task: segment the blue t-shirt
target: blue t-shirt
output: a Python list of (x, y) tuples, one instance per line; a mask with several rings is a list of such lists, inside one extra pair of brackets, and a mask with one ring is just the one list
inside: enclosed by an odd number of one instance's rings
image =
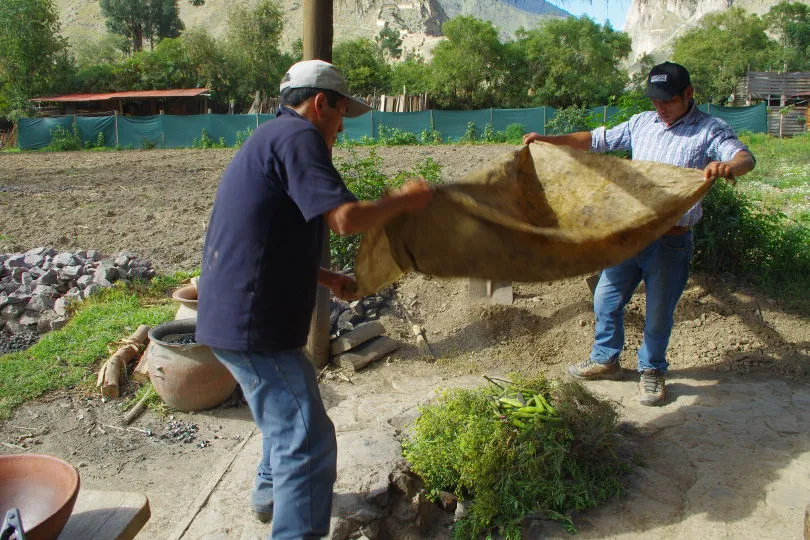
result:
[(325, 229), (324, 213), (356, 198), (348, 190), (332, 163), (330, 152), (323, 138), (314, 125), (291, 109), (281, 108), (275, 119), (259, 127), (236, 154), (224, 173), (216, 194), (205, 242), (199, 288), (198, 316), (196, 334), (197, 342), (216, 348), (238, 351), (280, 351), (305, 345), (317, 289), (317, 279)]

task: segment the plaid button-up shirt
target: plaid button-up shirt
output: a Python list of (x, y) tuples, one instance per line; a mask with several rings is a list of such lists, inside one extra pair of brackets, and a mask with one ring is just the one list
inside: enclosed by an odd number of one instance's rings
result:
[[(693, 104), (685, 116), (670, 126), (661, 121), (655, 111), (643, 112), (633, 116), (629, 120), (610, 129), (600, 127), (592, 131), (591, 151), (604, 152), (618, 150), (631, 150), (632, 159), (650, 161), (703, 170), (712, 161), (729, 161), (741, 150), (750, 151), (735, 135), (726, 122), (702, 112)], [(703, 210), (699, 201), (678, 221), (677, 226), (692, 227), (702, 218)]]

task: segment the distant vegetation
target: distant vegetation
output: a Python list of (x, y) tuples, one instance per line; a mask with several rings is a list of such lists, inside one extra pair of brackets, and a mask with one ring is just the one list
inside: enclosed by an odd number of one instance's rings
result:
[[(252, 10), (236, 2), (228, 7), (226, 35), (218, 40), (203, 29), (185, 30), (178, 16), (178, 0), (101, 0), (109, 34), (74, 44), (60, 36), (60, 25), (51, 0), (1, 0), (0, 13), (0, 116), (14, 119), (31, 114), (29, 97), (72, 92), (98, 92), (179, 87), (205, 87), (212, 90), (212, 100), (224, 107), (233, 102), (237, 112), (247, 108), (257, 94), (276, 96), (280, 79), (287, 67), (302, 57), (300, 40), (287, 51), (280, 46), (284, 20), (283, 9), (276, 0), (260, 0)], [(461, 15), (443, 24), (446, 39), (437, 46), (430, 62), (412, 54), (403, 56), (401, 38), (395, 30), (385, 26), (374, 40), (363, 38), (335, 43), (333, 61), (344, 70), (356, 95), (401, 93), (427, 93), (436, 109), (520, 108), (547, 105), (557, 108), (600, 106), (640, 89), (652, 58), (642, 58), (642, 76), (631, 78), (621, 66), (631, 50), (630, 36), (587, 18), (550, 19), (533, 28), (519, 30), (514, 40), (502, 41), (492, 23)], [(801, 2), (783, 1), (761, 17), (737, 8), (707, 15), (698, 26), (675, 41), (673, 59), (687, 66), (693, 72), (698, 101), (725, 104), (736, 82), (749, 69), (810, 70), (810, 7)], [(204, 0), (187, 0), (196, 6)]]

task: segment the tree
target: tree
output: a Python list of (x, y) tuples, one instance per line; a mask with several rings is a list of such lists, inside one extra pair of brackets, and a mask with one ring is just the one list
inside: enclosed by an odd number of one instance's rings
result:
[(282, 8), (275, 0), (260, 0), (253, 10), (249, 9), (244, 5), (237, 3), (231, 9), (228, 16), (228, 26), (225, 49), (225, 56), (233, 83), (234, 93), (240, 102), (245, 103), (250, 101), (250, 96), (258, 91), (266, 95), (277, 95), (281, 78), (289, 66), (289, 57), (280, 51), (280, 42), (284, 19)]
[(354, 93), (363, 96), (375, 95), (388, 92), (390, 88), (391, 69), (386, 63), (381, 49), (368, 39), (364, 38), (357, 39), (338, 43), (333, 50), (333, 62), (345, 75), (349, 86)]
[(406, 58), (402, 61), (397, 63), (392, 66), (391, 79), (391, 86), (394, 91), (398, 93), (401, 89), (406, 93), (411, 94), (421, 94), (428, 93), (430, 87), (431, 69), (430, 65), (425, 63), (421, 57), (406, 54)]
[(402, 53), (402, 45), (403, 41), (398, 32), (386, 24), (375, 39), (380, 49), (389, 55), (389, 57), (395, 59), (399, 59)]
[[(145, 40), (149, 41), (152, 50), (160, 39), (178, 37), (184, 28), (183, 24), (179, 16), (178, 0), (99, 0), (102, 13), (106, 19), (107, 28), (113, 33), (125, 36), (132, 41), (131, 52), (138, 52), (143, 50), (143, 45)], [(203, 5), (205, 0), (190, 0), (191, 4), (195, 6)]]
[(781, 47), (779, 51), (781, 57), (776, 60), (782, 64), (782, 69), (789, 71), (801, 71), (810, 69), (810, 6), (800, 2), (783, 1), (772, 7), (763, 18), (768, 28), (777, 38)]
[(627, 33), (614, 31), (610, 25), (599, 25), (587, 17), (547, 21), (534, 30), (518, 32), (518, 42), (525, 52), (529, 76), (529, 84), (536, 94), (535, 103), (562, 108), (573, 106), (587, 107), (606, 103), (610, 97), (621, 94), (628, 81), (628, 76), (621, 63), (631, 52), (631, 41)]
[(1, 0), (0, 5), (0, 87), (0, 100), (4, 105), (0, 113), (13, 120), (25, 115), (31, 110), (29, 98), (48, 93), (55, 88), (68, 84), (72, 69), (72, 61), (68, 54), (66, 39), (59, 36), (60, 26), (57, 14), (51, 0)]
[(498, 93), (504, 82), (506, 74), (502, 63), (504, 48), (498, 37), (498, 31), (490, 22), (466, 16), (459, 16), (444, 23), (442, 30), (448, 39), (436, 45), (431, 66), (430, 94), (434, 102), (444, 108), (472, 109), (492, 107), (498, 103)]
[(740, 8), (733, 8), (724, 12), (707, 14), (700, 22), (699, 26), (689, 31), (674, 41), (672, 60), (683, 65), (689, 69), (697, 102), (712, 102), (724, 104), (734, 91), (737, 82), (748, 70), (767, 69), (769, 61), (778, 56), (776, 43), (765, 34), (766, 25), (760, 17), (754, 14), (749, 14)]

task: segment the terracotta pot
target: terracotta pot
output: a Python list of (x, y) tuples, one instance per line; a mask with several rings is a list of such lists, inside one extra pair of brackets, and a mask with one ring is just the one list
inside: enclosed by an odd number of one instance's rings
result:
[(185, 412), (207, 409), (217, 406), (230, 396), (237, 384), (227, 368), (218, 361), (209, 347), (195, 343), (188, 344), (172, 343), (173, 338), (183, 334), (193, 334), (196, 329), (196, 319), (183, 319), (169, 322), (153, 327), (149, 332), (150, 342), (148, 364), (148, 370), (151, 381), (156, 391), (166, 404)]
[(198, 306), (198, 297), (197, 288), (193, 285), (188, 285), (175, 290), (172, 295), (173, 300), (179, 302), (180, 306), (175, 316), (175, 320), (186, 319), (196, 319)]
[(68, 521), (78, 494), (80, 483), (78, 471), (70, 464), (58, 458), (46, 455), (31, 454), (29, 455), (8, 455), (0, 456), (0, 523), (11, 508), (18, 508), (22, 527), (27, 540), (49, 540), (57, 537)]

